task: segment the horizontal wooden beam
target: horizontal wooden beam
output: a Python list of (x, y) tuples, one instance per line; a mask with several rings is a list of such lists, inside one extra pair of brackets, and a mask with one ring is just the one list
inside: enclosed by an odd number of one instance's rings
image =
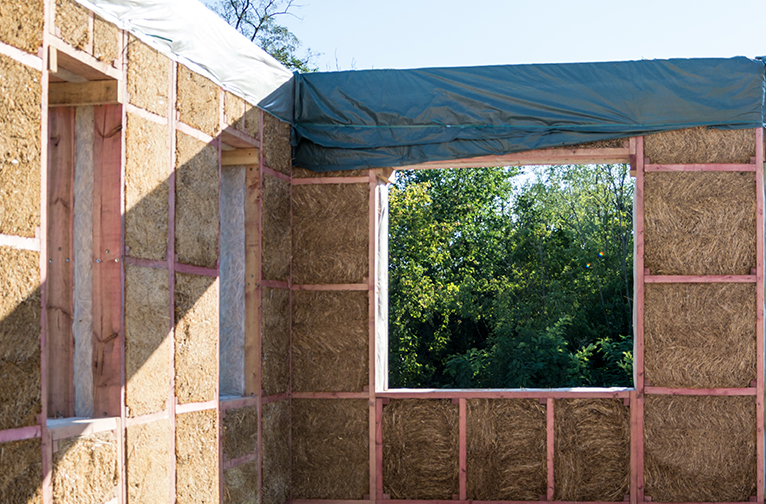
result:
[(293, 178), (293, 186), (304, 185), (316, 185), (339, 184), (360, 184), (362, 183), (367, 184), (370, 180), (368, 176), (361, 177), (328, 177), (306, 178)]
[(51, 82), (49, 85), (49, 106), (79, 106), (113, 104), (117, 104), (122, 102), (122, 97), (120, 93), (120, 87), (117, 81), (109, 80), (102, 81), (74, 82)]
[(0, 54), (7, 56), (21, 63), (42, 72), (42, 59), (36, 55), (28, 53), (10, 45), (0, 42)]
[(680, 396), (752, 396), (756, 395), (757, 389), (753, 387), (747, 388), (678, 388), (645, 386), (645, 394), (671, 395)]
[(213, 410), (217, 409), (218, 405), (218, 400), (212, 400), (210, 401), (190, 403), (176, 404), (175, 411), (178, 414), (188, 413), (209, 410)]
[(511, 154), (485, 156), (455, 160), (426, 162), (407, 166), (393, 167), (399, 169), (423, 169), (458, 168), (497, 166), (551, 165), (572, 164), (607, 164), (630, 163), (630, 154), (628, 146), (623, 148), (581, 149), (571, 148), (557, 148), (534, 150)]
[(259, 398), (255, 396), (244, 396), (242, 397), (221, 397), (220, 402), (220, 410), (225, 411), (231, 409), (236, 409), (244, 407), (253, 406), (257, 405), (259, 401)]
[(756, 283), (756, 275), (645, 275), (644, 279), (645, 283)]
[(238, 149), (222, 151), (221, 154), (221, 166), (231, 166), (246, 165), (248, 166), (259, 165), (259, 148), (246, 148), (244, 149)]
[(292, 392), (290, 396), (294, 399), (365, 399), (369, 398), (369, 392)]
[(556, 399), (575, 398), (630, 398), (631, 388), (568, 388), (566, 389), (521, 389), (509, 390), (487, 389), (390, 389), (384, 392), (375, 393), (377, 398), (403, 399), (452, 399), (463, 398), (467, 399), (492, 398), (516, 399), (521, 398), (552, 398)]
[(191, 274), (203, 276), (214, 277), (218, 277), (218, 268), (209, 268), (192, 265), (185, 264), (181, 263), (175, 263), (174, 271), (181, 273)]
[(372, 288), (367, 284), (296, 284), (292, 285), (292, 290), (328, 291), (356, 291), (369, 290)]
[(50, 419), (47, 422), (47, 429), (53, 440), (65, 439), (73, 437), (84, 436), (97, 433), (111, 431), (119, 427), (120, 417), (109, 417), (103, 418), (86, 419), (82, 418)]
[(90, 81), (95, 81), (112, 79), (115, 80), (122, 78), (122, 70), (116, 68), (105, 62), (99, 60), (86, 52), (74, 48), (60, 39), (51, 35), (48, 39), (50, 46), (57, 51), (57, 66), (59, 69), (63, 68)]
[(755, 172), (755, 164), (645, 164), (645, 172), (699, 172), (712, 171), (735, 172)]
[(38, 425), (31, 426), (0, 431), (0, 443), (23, 440), (41, 437), (41, 426)]

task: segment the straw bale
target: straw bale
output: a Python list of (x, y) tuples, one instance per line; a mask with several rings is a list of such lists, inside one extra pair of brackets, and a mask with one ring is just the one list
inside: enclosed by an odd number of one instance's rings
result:
[(745, 501), (756, 494), (756, 411), (754, 397), (655, 396), (648, 395), (645, 404), (644, 448), (645, 452), (645, 492), (653, 501), (672, 502), (724, 502)]
[(89, 41), (88, 25), (89, 23), (89, 10), (83, 7), (73, 0), (56, 0), (56, 11), (55, 16), (56, 32), (60, 34), (60, 38), (72, 46), (78, 49), (84, 50)]
[(547, 486), (546, 416), (545, 407), (536, 399), (507, 400), (499, 399), (474, 399), (467, 401), (466, 422), (467, 452), (467, 497), (473, 500), (537, 500), (540, 495), (545, 495)]
[(245, 132), (250, 136), (254, 138), (259, 137), (260, 121), (260, 110), (257, 106), (253, 105), (248, 102), (245, 102)]
[(176, 107), (179, 113), (180, 121), (211, 136), (215, 136), (219, 128), (219, 100), (220, 88), (210, 80), (190, 70), (186, 66), (179, 64), (177, 74), (177, 96)]
[(117, 441), (112, 432), (104, 432), (82, 437), (76, 437), (58, 441), (58, 449), (53, 456), (53, 470), (52, 481), (54, 501), (58, 504), (101, 504), (116, 497), (116, 488), (119, 484), (118, 450)]
[(106, 62), (110, 64), (114, 61), (118, 59), (120, 48), (120, 30), (114, 25), (104, 20), (98, 16), (95, 16), (94, 23), (94, 39), (93, 54), (98, 60)]
[(262, 219), (263, 233), (263, 278), (267, 280), (287, 281), (290, 273), (291, 247), (290, 208), (290, 183), (270, 176), (263, 176), (263, 215)]
[(253, 461), (228, 469), (224, 471), (224, 504), (259, 504), (258, 499), (258, 465), (257, 461)]
[(275, 117), (269, 114), (264, 114), (263, 136), (264, 161), (266, 166), (285, 174), (290, 175), (292, 166), (292, 152), (290, 141), (291, 128), (289, 124), (281, 121)]
[(369, 273), (368, 248), (369, 236), (369, 184), (296, 185), (293, 189), (293, 284), (367, 283)]
[(193, 503), (198, 504), (211, 504), (219, 502), (218, 441), (217, 414), (214, 409), (177, 415), (176, 432), (176, 465), (177, 504)]
[(127, 427), (126, 432), (126, 467), (128, 504), (153, 504), (161, 502), (167, 502), (171, 486), (170, 464), (171, 460), (171, 438), (170, 421), (165, 419), (150, 423)]
[(629, 493), (630, 473), (630, 412), (621, 399), (568, 399), (555, 401), (554, 409), (555, 419), (555, 445), (554, 472), (555, 500), (582, 501), (622, 501), (624, 496)]
[(679, 275), (703, 275), (750, 274), (751, 268), (756, 266), (756, 213), (755, 180), (753, 173), (732, 172), (662, 172), (646, 174), (645, 184), (645, 265), (652, 274)]
[(290, 433), (290, 419), (289, 402), (285, 400), (267, 404), (263, 406), (262, 421), (262, 504), (283, 504), (289, 498), (290, 476), (290, 455), (288, 442)]
[(38, 252), (24, 251), (4, 247), (0, 247), (0, 337), (0, 430), (28, 426), (36, 424), (36, 417), (41, 411), (41, 387), (40, 348), (41, 312), (39, 257)]
[(224, 455), (226, 460), (232, 460), (250, 454), (255, 453), (257, 440), (258, 422), (257, 412), (255, 406), (246, 407), (226, 410), (223, 420), (223, 429)]
[(154, 113), (167, 117), (168, 111), (171, 71), (172, 64), (171, 60), (142, 42), (133, 35), (129, 35), (128, 46), (127, 71), (127, 89), (130, 103)]
[(732, 387), (748, 387), (751, 380), (756, 380), (756, 293), (755, 284), (647, 284), (645, 294), (645, 379), (654, 386), (699, 388)]
[(30, 237), (35, 236), (35, 228), (40, 226), (40, 192), (41, 168), (40, 163), (41, 139), (41, 73), (6, 56), (0, 54), (0, 87), (3, 91), (0, 97), (0, 108), (3, 112), (0, 116), (0, 233)]
[(168, 155), (170, 148), (167, 127), (144, 119), (128, 112), (126, 123), (125, 203), (126, 207), (125, 224), (125, 242), (131, 257), (159, 260), (166, 259), (169, 211), (168, 205), (169, 177)]
[(19, 441), (0, 443), (0, 502), (9, 503), (42, 504), (42, 459), (41, 440), (38, 438)]
[(622, 148), (627, 147), (628, 139), (624, 138), (619, 138), (617, 139), (613, 139), (596, 141), (583, 143), (570, 146), (570, 148), (581, 149), (592, 149), (615, 148)]
[(349, 177), (355, 177), (368, 176), (368, 170), (350, 170), (326, 172), (315, 172), (304, 168), (294, 167), (292, 176), (295, 178), (326, 178)]
[(169, 313), (169, 280), (167, 270), (141, 267), (127, 265), (125, 271), (125, 357), (126, 403), (128, 416), (133, 417), (165, 410), (169, 391), (170, 328)]
[(282, 393), (287, 391), (290, 379), (289, 370), (289, 349), (290, 341), (289, 320), (290, 314), (289, 291), (284, 289), (276, 289), (264, 288), (262, 293), (262, 389), (266, 395), (272, 395)]
[(749, 163), (751, 157), (755, 156), (755, 132), (751, 129), (729, 130), (701, 127), (664, 132), (646, 136), (644, 140), (644, 154), (654, 164), (693, 164), (716, 163)]
[(177, 162), (175, 212), (175, 248), (179, 262), (211, 268), (215, 267), (218, 259), (219, 221), (219, 175), (218, 150), (215, 145), (206, 144), (181, 132), (177, 132)]
[(225, 91), (224, 94), (224, 116), (226, 125), (233, 127), (239, 130), (244, 130), (245, 122), (245, 103), (244, 99), (232, 93)]
[(451, 499), (453, 495), (458, 493), (458, 473), (459, 469), (458, 452), (458, 406), (449, 400), (421, 400), (393, 400), (383, 408), (382, 426), (383, 432), (383, 484), (384, 492), (390, 494), (392, 499)]
[(240, 396), (245, 394), (245, 281), (245, 196), (246, 176), (244, 166), (228, 167), (221, 172), (221, 200), (220, 277), (220, 309), (219, 313), (220, 325), (220, 394)]
[(292, 401), (292, 460), (293, 464), (292, 491), (294, 499), (335, 499), (361, 500), (369, 491), (369, 410), (367, 400), (301, 399)]
[(212, 277), (175, 273), (175, 382), (176, 394), (179, 403), (202, 402), (217, 398), (218, 351), (217, 347), (218, 333), (218, 296), (216, 279)]
[(43, 0), (0, 1), (0, 41), (30, 53), (36, 53), (42, 43), (44, 4)]
[(369, 383), (368, 368), (369, 321), (368, 291), (297, 291), (293, 293), (292, 358), (292, 391), (309, 392), (338, 391), (360, 392)]

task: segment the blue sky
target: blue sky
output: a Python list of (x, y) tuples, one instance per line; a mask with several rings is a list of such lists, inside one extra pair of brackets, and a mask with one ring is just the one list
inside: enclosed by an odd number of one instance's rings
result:
[(282, 17), (281, 21), (309, 48), (323, 54), (315, 61), (320, 70), (386, 68), (411, 68), (415, 67), (628, 60), (647, 58), (757, 56), (766, 55), (766, 29), (763, 20), (764, 0), (644, 0), (631, 2), (619, 0), (536, 0), (295, 0), (302, 6), (294, 11), (299, 18)]

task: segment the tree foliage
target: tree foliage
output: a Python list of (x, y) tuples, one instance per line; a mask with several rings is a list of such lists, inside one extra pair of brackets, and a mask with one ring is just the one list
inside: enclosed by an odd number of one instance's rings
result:
[(390, 220), (389, 280), (390, 284), (389, 353), (391, 387), (501, 387), (626, 386), (632, 382), (632, 209), (633, 187), (626, 165), (551, 167), (521, 170), (508, 167), (400, 172), (389, 196)]
[(302, 72), (312, 72), (317, 70), (312, 63), (316, 56), (309, 48), (305, 57), (299, 57), (297, 52), (301, 45), (300, 40), (284, 26), (277, 23), (278, 18), (282, 16), (291, 15), (296, 6), (293, 0), (217, 0), (212, 9), (227, 22), (273, 57), (290, 69)]

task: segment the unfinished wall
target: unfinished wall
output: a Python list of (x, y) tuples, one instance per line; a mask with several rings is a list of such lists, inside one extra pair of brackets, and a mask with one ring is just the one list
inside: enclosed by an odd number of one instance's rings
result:
[(42, 44), (43, 26), (44, 17), (43, 0), (34, 0), (23, 2), (3, 2), (0, 6), (0, 41), (29, 53), (35, 53)]
[(29, 439), (25, 440), (0, 443), (0, 501), (5, 502), (18, 502), (28, 504), (42, 504), (42, 480), (43, 482), (41, 444), (40, 439)]
[(128, 38), (127, 79), (127, 90), (129, 102), (141, 108), (158, 115), (167, 117), (169, 109), (169, 97), (171, 77), (171, 61), (130, 34)]
[(209, 410), (178, 415), (176, 422), (176, 470), (177, 504), (198, 503), (212, 503), (218, 501), (218, 434), (216, 412)]
[(126, 428), (126, 455), (127, 495), (129, 504), (147, 504), (166, 501), (170, 497), (172, 477), (171, 466), (172, 449), (171, 440), (173, 436), (169, 419), (165, 419), (149, 423), (133, 426)]
[(117, 458), (118, 454), (117, 440), (112, 432), (105, 432), (82, 437), (71, 438), (57, 441), (56, 451), (53, 456), (53, 473), (52, 478), (53, 496), (57, 504), (101, 504), (117, 497), (120, 478)]
[(263, 433), (262, 472), (262, 488), (261, 503), (266, 504), (282, 504), (288, 499), (290, 490), (290, 452), (289, 445), (285, 441), (289, 439), (290, 433), (290, 409), (288, 400), (277, 401), (263, 405), (262, 422)]

